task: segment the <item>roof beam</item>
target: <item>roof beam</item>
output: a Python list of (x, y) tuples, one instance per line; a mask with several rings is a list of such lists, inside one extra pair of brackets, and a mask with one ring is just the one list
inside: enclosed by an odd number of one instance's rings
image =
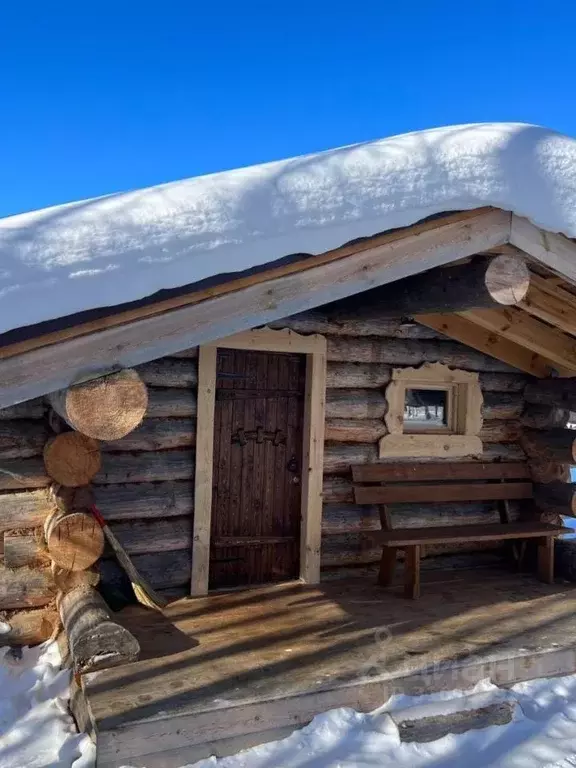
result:
[(519, 309), (512, 307), (507, 308), (472, 310), (458, 313), (461, 317), (484, 329), (521, 346), (541, 356), (545, 359), (551, 361), (558, 373), (562, 375), (570, 375), (576, 373), (576, 341), (558, 330), (549, 326)]
[(576, 296), (559, 286), (556, 279), (549, 280), (533, 274), (531, 278), (530, 288), (526, 296), (518, 305), (521, 309), (569, 334), (576, 335)]
[(551, 362), (517, 344), (480, 327), (462, 316), (457, 314), (425, 314), (414, 316), (416, 321), (470, 347), (504, 362), (515, 368), (540, 378), (545, 378), (551, 374)]
[(323, 255), (305, 260), (300, 270), (253, 283), (232, 292), (228, 283), (225, 293), (115, 327), (93, 332), (0, 360), (0, 408), (115, 371), (174, 353), (202, 343), (213, 341), (284, 317), (478, 253), (507, 242), (510, 230), (510, 214), (499, 210), (483, 209), (470, 214), (439, 218), (388, 236), (355, 244), (356, 251), (328, 259)]

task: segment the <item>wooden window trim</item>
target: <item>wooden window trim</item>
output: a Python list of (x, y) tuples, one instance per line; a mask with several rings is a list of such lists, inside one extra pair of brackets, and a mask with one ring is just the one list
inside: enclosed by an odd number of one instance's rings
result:
[(198, 360), (198, 392), (193, 537), (192, 553), (191, 596), (202, 596), (208, 594), (212, 500), (213, 458), (217, 349), (222, 348), (306, 354), (305, 397), (303, 432), (303, 462), (301, 508), (300, 580), (313, 585), (320, 582), (320, 560), (326, 376), (326, 339), (321, 335), (302, 336), (290, 330), (273, 330), (265, 328), (240, 333), (200, 346)]
[[(384, 420), (389, 433), (379, 440), (379, 458), (456, 457), (482, 455), (482, 443), (478, 435), (482, 426), (482, 408), (483, 398), (477, 373), (451, 369), (447, 366), (439, 363), (427, 363), (418, 368), (393, 369), (391, 382), (386, 389), (387, 412)], [(442, 389), (448, 391), (449, 412), (448, 417), (450, 426), (446, 429), (439, 428), (418, 432), (404, 427), (404, 406), (406, 389), (426, 389)]]

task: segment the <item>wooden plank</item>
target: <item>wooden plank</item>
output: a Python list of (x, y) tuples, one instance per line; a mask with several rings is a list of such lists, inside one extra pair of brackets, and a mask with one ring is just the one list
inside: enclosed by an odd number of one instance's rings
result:
[(421, 464), (416, 466), (404, 463), (392, 464), (372, 464), (352, 466), (352, 474), (354, 482), (396, 482), (450, 480), (481, 480), (530, 479), (529, 468), (525, 463), (510, 463), (492, 464), (474, 463), (470, 462), (458, 464), (450, 463), (439, 463)]
[(215, 346), (203, 346), (199, 348), (198, 365), (198, 415), (196, 445), (196, 459), (194, 493), (194, 510), (192, 556), (191, 595), (202, 595), (207, 593), (208, 587), (210, 556), (210, 541), (212, 498), (213, 459), (214, 443), (214, 417), (216, 382), (216, 362), (217, 350)]
[(376, 541), (384, 546), (397, 547), (450, 543), (480, 542), (490, 540), (504, 540), (549, 537), (553, 538), (563, 533), (570, 532), (569, 528), (541, 523), (520, 523), (479, 525), (468, 525), (449, 528), (439, 528), (413, 529), (376, 532), (370, 536)]
[(269, 322), (388, 282), (483, 251), (508, 241), (510, 214), (496, 210), (483, 210), (470, 216), (440, 218), (420, 229), (414, 228), (395, 235), (375, 248), (368, 240), (354, 246), (354, 258), (347, 258), (344, 251), (321, 265), (316, 256), (301, 263), (296, 272), (238, 289), (238, 285), (227, 293), (157, 315), (104, 330), (91, 332), (50, 346), (44, 346), (0, 361), (0, 375), (3, 385), (0, 395), (0, 408), (109, 373), (113, 369), (130, 367)]
[(318, 345), (315, 351), (307, 357), (303, 439), (302, 492), (301, 498), (302, 518), (300, 564), (300, 576), (305, 583), (314, 584), (320, 582), (320, 564), (324, 447), (326, 380), (326, 341), (322, 339), (324, 345)]
[(322, 354), (325, 350), (325, 339), (319, 335), (304, 336), (289, 329), (277, 330), (266, 327), (258, 330), (250, 330), (237, 333), (233, 335), (215, 340), (212, 344), (220, 348), (289, 353)]
[(421, 547), (418, 543), (414, 545), (406, 548), (405, 555), (405, 561), (404, 565), (405, 573), (404, 596), (410, 599), (418, 599), (420, 596), (421, 578), (420, 580)]
[(359, 504), (413, 503), (424, 502), (441, 502), (533, 498), (532, 483), (509, 483), (498, 483), (427, 485), (420, 486), (415, 485), (359, 486), (355, 486), (355, 501)]
[(576, 372), (576, 340), (526, 313), (522, 310), (514, 307), (507, 308), (475, 310), (458, 313), (459, 316), (488, 331), (496, 334), (500, 337), (511, 341), (553, 363), (561, 374), (566, 372), (566, 370)]
[(547, 537), (538, 543), (537, 553), (538, 563), (538, 574), (540, 581), (549, 584), (554, 584), (554, 539), (551, 537)]
[(495, 358), (515, 368), (540, 378), (544, 378), (550, 375), (553, 366), (549, 360), (527, 349), (522, 346), (480, 327), (466, 318), (456, 314), (427, 314), (414, 317), (417, 321), (442, 333), (449, 337)]

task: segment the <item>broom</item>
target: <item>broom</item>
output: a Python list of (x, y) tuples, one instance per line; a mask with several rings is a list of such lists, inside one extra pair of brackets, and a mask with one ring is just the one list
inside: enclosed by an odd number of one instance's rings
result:
[(104, 519), (96, 506), (92, 503), (91, 511), (96, 520), (101, 527), (106, 538), (113, 549), (119, 562), (131, 580), (133, 590), (138, 601), (145, 606), (160, 611), (169, 603), (164, 598), (156, 593), (153, 589), (139, 573), (117, 538), (113, 533)]

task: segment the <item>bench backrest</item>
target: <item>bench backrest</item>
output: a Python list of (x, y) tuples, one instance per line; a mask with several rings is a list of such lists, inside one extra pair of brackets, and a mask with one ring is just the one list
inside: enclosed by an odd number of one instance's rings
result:
[(354, 496), (356, 504), (374, 504), (378, 505), (427, 502), (431, 503), (527, 499), (533, 497), (533, 489), (528, 467), (525, 463), (499, 463), (487, 464), (471, 463), (444, 463), (412, 464), (402, 463), (356, 465), (351, 467), (354, 484)]

